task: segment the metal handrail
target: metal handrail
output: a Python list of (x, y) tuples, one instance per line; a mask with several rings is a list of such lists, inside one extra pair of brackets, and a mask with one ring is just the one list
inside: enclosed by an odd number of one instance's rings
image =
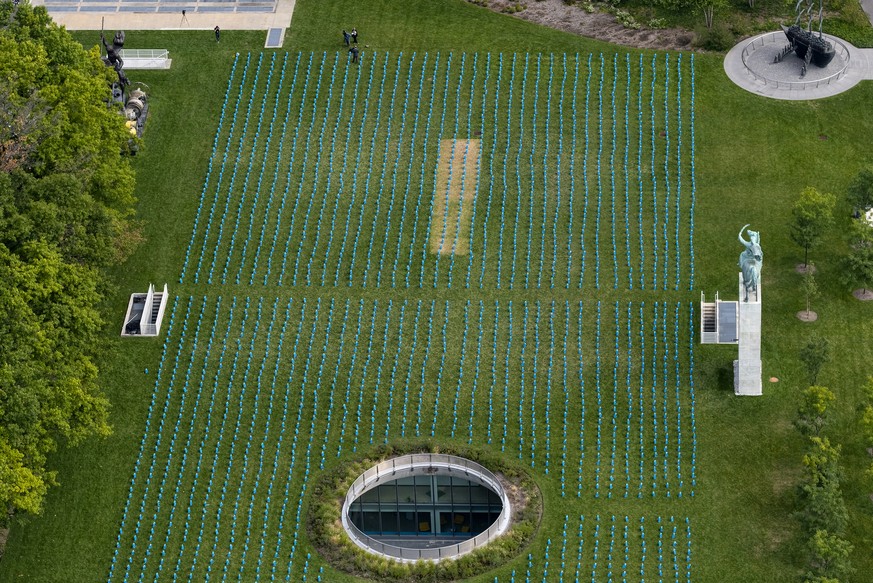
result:
[(121, 59), (165, 59), (169, 58), (169, 51), (166, 49), (121, 49), (120, 53)]
[(845, 74), (849, 67), (850, 55), (848, 48), (837, 38), (829, 35), (825, 35), (828, 41), (832, 42), (840, 51), (839, 56), (844, 60), (844, 65), (839, 71), (821, 79), (806, 81), (781, 81), (770, 78), (755, 71), (749, 66), (747, 59), (754, 51), (756, 44), (762, 47), (768, 43), (777, 43), (779, 38), (784, 38), (784, 34), (780, 31), (761, 34), (753, 39), (743, 48), (741, 56), (743, 64), (747, 70), (757, 79), (776, 87), (781, 87), (805, 89), (809, 87), (813, 88), (836, 81)]
[[(511, 511), (508, 497), (497, 476), (478, 463), (460, 457), (444, 454), (425, 453), (405, 455), (380, 462), (360, 475), (350, 486), (342, 508), (341, 521), (352, 541), (364, 550), (402, 561), (433, 560), (460, 556), (482, 546), (505, 531), (509, 525)], [(422, 549), (409, 548), (386, 544), (365, 534), (348, 519), (349, 508), (351, 504), (366, 492), (380, 485), (384, 477), (392, 480), (422, 473), (421, 469), (430, 474), (454, 474), (458, 472), (464, 473), (466, 477), (487, 487), (499, 495), (503, 506), (497, 520), (481, 533), (462, 542), (439, 547)]]

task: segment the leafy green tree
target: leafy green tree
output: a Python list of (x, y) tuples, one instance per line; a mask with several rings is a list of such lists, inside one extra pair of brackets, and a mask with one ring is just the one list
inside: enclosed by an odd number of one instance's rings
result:
[[(22, 482), (16, 490), (19, 501), (30, 496), (41, 498), (47, 486), (55, 483), (54, 472), (45, 469), (46, 455), (56, 449), (59, 442), (75, 445), (90, 434), (108, 435), (108, 403), (96, 386), (97, 370), (88, 353), (98, 345), (97, 336), (102, 321), (95, 307), (100, 297), (96, 289), (98, 278), (94, 269), (63, 262), (60, 253), (44, 242), (28, 242), (19, 255), (11, 253), (4, 245), (0, 246), (0, 292), (0, 336), (5, 340), (0, 345), (0, 363), (4, 364), (0, 373), (0, 440), (9, 446), (0, 450), (3, 460), (0, 464), (11, 467), (22, 466), (28, 470), (14, 473)], [(33, 511), (39, 508), (39, 502), (32, 500), (22, 509)], [(14, 504), (14, 500), (1, 500), (7, 504)]]
[(815, 333), (810, 336), (806, 344), (801, 347), (799, 357), (805, 368), (808, 374), (810, 384), (815, 385), (820, 370), (830, 359), (830, 343), (828, 339)]
[(836, 400), (832, 391), (826, 387), (814, 385), (807, 388), (803, 393), (803, 399), (794, 423), (798, 430), (806, 436), (819, 436), (827, 421), (829, 406)]
[(831, 194), (824, 194), (812, 187), (806, 187), (796, 201), (792, 210), (792, 221), (790, 225), (790, 238), (804, 250), (804, 265), (808, 265), (808, 258), (810, 249), (818, 245), (824, 232), (832, 222), (833, 209), (836, 203), (836, 197)]
[(847, 200), (852, 207), (859, 215), (863, 215), (867, 210), (873, 208), (873, 166), (867, 166), (862, 168), (850, 184), (847, 190), (846, 196)]
[(47, 490), (47, 484), (41, 477), (35, 474), (24, 462), (24, 454), (13, 448), (4, 438), (0, 436), (0, 498), (17, 509), (32, 513), (39, 513), (42, 500)]
[(848, 521), (848, 516), (840, 486), (843, 473), (839, 463), (841, 447), (832, 445), (827, 438), (811, 437), (811, 448), (803, 457), (804, 479), (799, 488), (800, 509), (795, 515), (809, 533), (821, 529), (836, 533), (843, 533)]
[(50, 19), (44, 8), (0, 1), (0, 283), (0, 497), (0, 507), (26, 513), (40, 513), (47, 489), (56, 484), (56, 473), (47, 465), (48, 455), (60, 447), (80, 443), (85, 437), (109, 435), (108, 404), (96, 381), (102, 319), (98, 308), (109, 285), (104, 269), (125, 260), (137, 239), (133, 215), (134, 176), (129, 160), (121, 155), (130, 139), (118, 107), (107, 105), (113, 72), (100, 61), (98, 49), (86, 51)]
[(849, 252), (844, 261), (844, 269), (842, 275), (843, 283), (851, 288), (859, 287), (865, 292), (873, 286), (873, 228), (862, 219), (854, 219), (851, 224), (849, 236)]
[(809, 542), (810, 564), (811, 570), (804, 577), (805, 582), (830, 582), (843, 580), (854, 572), (850, 560), (850, 555), (853, 550), (852, 544), (823, 528), (815, 531)]

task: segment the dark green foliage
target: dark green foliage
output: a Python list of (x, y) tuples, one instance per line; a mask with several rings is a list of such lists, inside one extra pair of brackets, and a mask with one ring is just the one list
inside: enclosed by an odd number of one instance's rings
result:
[(873, 286), (873, 228), (862, 218), (852, 220), (849, 235), (849, 251), (844, 260), (842, 279), (844, 284), (851, 288), (860, 287), (865, 291)]
[(832, 214), (837, 198), (831, 194), (822, 193), (812, 187), (806, 187), (795, 203), (792, 212), (792, 221), (790, 225), (790, 238), (804, 250), (804, 266), (808, 263), (809, 250), (819, 244), (823, 235), (832, 222)]
[(873, 167), (868, 166), (861, 169), (850, 184), (847, 190), (846, 197), (849, 204), (859, 213), (863, 213), (867, 210), (873, 208)]
[(830, 341), (826, 338), (814, 333), (809, 338), (807, 342), (801, 348), (799, 358), (805, 367), (809, 378), (810, 384), (815, 384), (819, 373), (821, 369), (830, 359)]
[[(873, 377), (869, 377), (863, 388), (863, 396), (860, 408), (859, 422), (864, 442), (864, 446), (868, 448), (873, 448)], [(869, 464), (865, 473), (867, 478), (873, 478), (873, 464)]]
[(853, 571), (849, 558), (853, 546), (842, 537), (849, 523), (849, 515), (841, 488), (844, 472), (840, 464), (841, 446), (832, 444), (828, 438), (818, 436), (825, 423), (825, 415), (828, 407), (836, 398), (826, 387), (811, 386), (807, 389), (795, 425), (805, 435), (810, 435), (809, 449), (803, 458), (804, 474), (798, 489), (798, 509), (793, 515), (802, 525), (808, 536), (808, 569), (804, 574), (804, 581), (822, 583), (839, 580)]
[(859, 2), (847, 2), (839, 9), (839, 16), (826, 17), (823, 26), (825, 32), (845, 40), (857, 47), (873, 47), (873, 30), (866, 14), (862, 9)]
[(811, 533), (821, 529), (836, 533), (844, 533), (848, 520), (848, 516), (840, 487), (843, 472), (839, 464), (841, 447), (830, 444), (829, 438), (814, 437), (810, 438), (810, 449), (803, 459), (805, 477), (800, 487), (800, 509), (796, 515), (807, 531)]
[(726, 25), (719, 23), (709, 27), (702, 25), (695, 28), (695, 45), (706, 50), (719, 52), (724, 51), (732, 47), (735, 41), (733, 34)]
[(62, 29), (52, 23), (44, 9), (21, 4), (14, 13), (11, 2), (0, 5), (0, 165), (0, 313), (0, 480), (0, 506), (38, 514), (48, 486), (55, 484), (55, 472), (47, 468), (47, 455), (61, 444), (77, 444), (89, 435), (108, 435), (108, 402), (98, 388), (94, 356), (99, 349), (98, 334), (103, 322), (97, 309), (106, 281), (100, 270), (121, 261), (131, 249), (128, 220), (133, 210), (133, 172), (121, 153), (128, 141), (120, 114), (106, 105), (109, 77), (96, 52), (87, 52)]
[(806, 436), (819, 436), (827, 422), (829, 405), (834, 402), (835, 398), (834, 394), (826, 387), (812, 385), (803, 392), (803, 400), (794, 423), (798, 430)]
[(853, 545), (840, 537), (823, 529), (819, 529), (809, 541), (810, 569), (804, 576), (804, 581), (808, 583), (837, 583), (854, 572), (850, 562), (849, 557), (853, 549)]

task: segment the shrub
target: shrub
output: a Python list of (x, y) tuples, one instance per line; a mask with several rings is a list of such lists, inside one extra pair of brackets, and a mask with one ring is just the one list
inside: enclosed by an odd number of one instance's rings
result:
[(616, 10), (615, 15), (618, 20), (625, 28), (632, 29), (636, 30), (640, 28), (640, 25), (632, 15), (626, 11), (622, 10)]
[(735, 41), (733, 34), (726, 25), (717, 23), (710, 28), (700, 25), (695, 30), (695, 45), (706, 50), (720, 52), (728, 50), (734, 45)]

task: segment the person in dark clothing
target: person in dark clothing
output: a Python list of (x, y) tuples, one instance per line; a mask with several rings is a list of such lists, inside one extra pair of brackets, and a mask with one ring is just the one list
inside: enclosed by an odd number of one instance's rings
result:
[(216, 42), (220, 42), (220, 30), (219, 26), (216, 25), (214, 29), (215, 36), (216, 40)]
[(358, 34), (356, 28), (353, 28), (351, 32), (351, 36), (352, 40), (355, 44), (358, 44)]
[(342, 32), (345, 44), (347, 47), (350, 46), (351, 35), (345, 30), (342, 31)]
[(358, 62), (358, 58), (359, 50), (357, 46), (353, 46), (349, 49), (349, 53), (351, 53), (352, 57), (352, 63), (356, 63)]

